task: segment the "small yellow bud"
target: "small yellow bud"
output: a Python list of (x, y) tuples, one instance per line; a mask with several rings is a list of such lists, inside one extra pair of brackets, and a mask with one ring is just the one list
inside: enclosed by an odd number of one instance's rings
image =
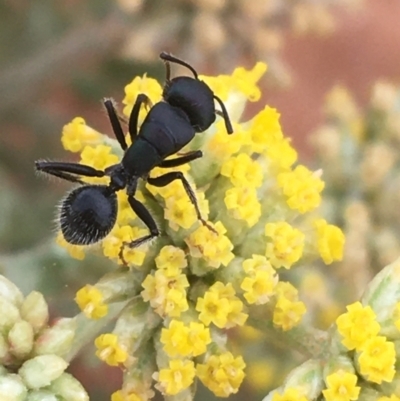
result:
[(20, 313), (17, 307), (11, 302), (7, 299), (0, 295), (0, 331), (5, 331), (10, 330), (15, 323), (20, 320)]
[(51, 390), (63, 399), (70, 401), (89, 401), (89, 397), (85, 390), (79, 381), (74, 378), (73, 376), (68, 373), (63, 373), (59, 378), (53, 381), (50, 387)]
[(33, 346), (34, 334), (32, 326), (27, 322), (23, 320), (20, 320), (13, 326), (8, 335), (8, 340), (10, 348), (11, 353), (17, 358), (22, 359), (28, 356), (32, 350)]
[(20, 311), (22, 318), (31, 324), (33, 328), (35, 333), (36, 333), (47, 324), (49, 316), (48, 307), (43, 295), (36, 291), (32, 291), (25, 299), (22, 304)]
[(5, 401), (26, 401), (27, 389), (19, 376), (15, 374), (9, 374), (0, 377), (0, 400)]
[(75, 335), (76, 323), (75, 319), (69, 318), (64, 318), (57, 321), (53, 326), (46, 329), (41, 332), (40, 336), (35, 340), (34, 351), (36, 355), (53, 354), (63, 357), (68, 353)]
[(0, 276), (0, 296), (6, 299), (16, 306), (20, 306), (22, 304), (23, 300), (23, 295), (22, 293), (16, 285), (10, 281), (5, 277), (1, 275)]

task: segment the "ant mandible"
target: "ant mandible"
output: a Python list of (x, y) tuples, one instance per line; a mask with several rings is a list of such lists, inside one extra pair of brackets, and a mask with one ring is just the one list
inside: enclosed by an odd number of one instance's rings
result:
[[(206, 83), (200, 80), (194, 68), (185, 62), (163, 51), (160, 55), (166, 66), (166, 81), (163, 91), (163, 100), (152, 106), (138, 132), (138, 118), (142, 104), (151, 106), (150, 99), (144, 94), (139, 94), (133, 106), (128, 123), (128, 131), (133, 144), (128, 147), (120, 121), (112, 100), (108, 98), (103, 100), (115, 137), (125, 153), (120, 163), (107, 167), (104, 171), (82, 164), (76, 163), (45, 161), (40, 160), (35, 162), (37, 170), (77, 184), (82, 184), (70, 192), (62, 201), (59, 218), (62, 234), (68, 243), (76, 245), (87, 245), (96, 243), (106, 237), (115, 225), (118, 209), (116, 191), (126, 189), (130, 206), (151, 232), (124, 245), (134, 248), (160, 235), (160, 232), (151, 214), (141, 202), (135, 198), (135, 194), (139, 177), (155, 187), (163, 187), (175, 180), (180, 180), (196, 212), (198, 219), (206, 226), (213, 230), (202, 217), (199, 208), (194, 191), (181, 171), (173, 171), (154, 178), (148, 176), (154, 167), (173, 168), (187, 163), (203, 156), (201, 150), (191, 151), (177, 158), (164, 160), (169, 156), (177, 153), (194, 138), (196, 133), (205, 131), (216, 120), (216, 114), (223, 116), (228, 134), (234, 132), (226, 109), (223, 103), (212, 91)], [(189, 69), (195, 77), (180, 76), (170, 79), (170, 63), (176, 63)], [(109, 185), (94, 185), (85, 183), (80, 177), (106, 177), (110, 177)], [(220, 104), (221, 111), (215, 110), (214, 99)]]

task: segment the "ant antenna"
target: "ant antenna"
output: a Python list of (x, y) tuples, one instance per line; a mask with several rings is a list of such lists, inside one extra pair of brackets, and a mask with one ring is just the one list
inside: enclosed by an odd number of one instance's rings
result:
[[(182, 60), (175, 57), (165, 52), (161, 52), (159, 57), (165, 62), (166, 62), (167, 67), (169, 62), (175, 63), (183, 66), (189, 69), (193, 74), (196, 80), (197, 78), (198, 80), (198, 75), (194, 68)], [(167, 68), (167, 80), (169, 80), (169, 68), (168, 66)]]
[(233, 132), (233, 128), (226, 109), (224, 104), (218, 96), (213, 95), (214, 99), (218, 102), (221, 107), (222, 111), (222, 113), (220, 114), (220, 112), (216, 111), (216, 115), (217, 114), (222, 115), (223, 119), (224, 118), (226, 129), (228, 134), (232, 134)]

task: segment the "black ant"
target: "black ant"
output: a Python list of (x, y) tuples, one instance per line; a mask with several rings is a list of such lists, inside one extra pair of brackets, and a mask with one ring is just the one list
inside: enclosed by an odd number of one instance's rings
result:
[[(148, 228), (150, 233), (126, 244), (129, 248), (134, 248), (155, 237), (159, 236), (160, 232), (152, 216), (143, 204), (135, 198), (135, 194), (139, 178), (146, 180), (149, 184), (159, 187), (165, 186), (175, 180), (180, 180), (188, 196), (196, 211), (197, 217), (202, 223), (214, 231), (201, 216), (195, 194), (182, 172), (170, 172), (154, 178), (149, 177), (150, 172), (154, 167), (169, 168), (177, 167), (203, 156), (201, 150), (191, 151), (174, 159), (164, 160), (169, 156), (175, 154), (191, 141), (197, 132), (203, 132), (216, 120), (216, 114), (223, 116), (228, 134), (234, 132), (224, 104), (203, 81), (199, 80), (197, 72), (187, 63), (162, 51), (160, 57), (166, 65), (166, 81), (163, 91), (163, 100), (152, 106), (138, 132), (138, 117), (142, 104), (151, 106), (150, 99), (144, 94), (139, 94), (132, 109), (128, 122), (129, 134), (133, 144), (128, 147), (120, 121), (112, 100), (107, 98), (103, 101), (115, 136), (124, 152), (121, 162), (108, 167), (103, 171), (78, 163), (43, 161), (35, 161), (36, 170), (82, 185), (69, 193), (62, 202), (59, 219), (62, 233), (68, 243), (76, 245), (87, 245), (95, 243), (106, 237), (115, 225), (118, 209), (116, 191), (126, 189), (130, 206)], [(189, 69), (193, 73), (194, 78), (183, 76), (170, 79), (170, 63), (176, 63)], [(80, 177), (103, 177), (110, 176), (110, 183), (106, 185), (93, 185), (85, 183)], [(215, 110), (214, 99), (219, 103), (222, 111)]]

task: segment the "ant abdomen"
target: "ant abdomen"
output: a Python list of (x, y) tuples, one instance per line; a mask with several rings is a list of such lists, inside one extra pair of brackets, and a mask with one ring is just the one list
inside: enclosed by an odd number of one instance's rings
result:
[(60, 227), (65, 240), (69, 243), (75, 245), (88, 245), (96, 243), (108, 235), (114, 226), (116, 222), (118, 206), (116, 193), (111, 191), (106, 185), (89, 185), (76, 188), (67, 195), (62, 202), (60, 210)]

